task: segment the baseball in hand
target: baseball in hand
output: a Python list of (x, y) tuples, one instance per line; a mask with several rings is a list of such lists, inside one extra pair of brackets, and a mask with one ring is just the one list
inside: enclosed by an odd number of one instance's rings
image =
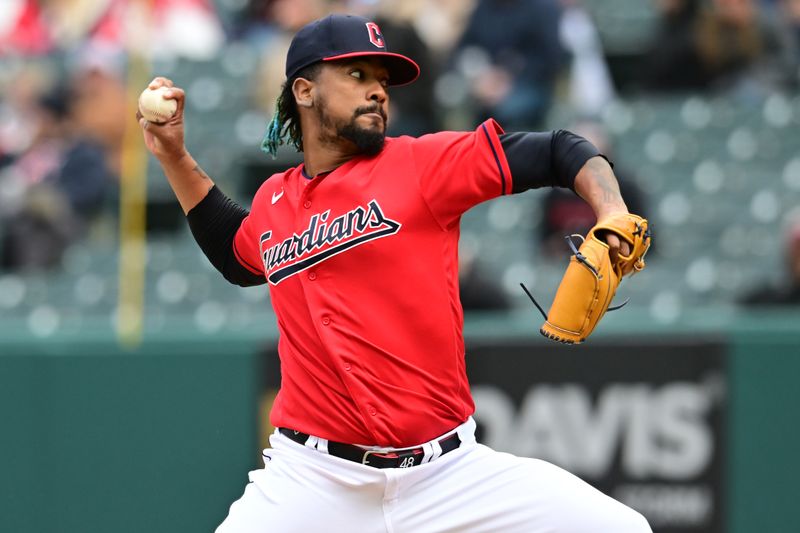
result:
[(138, 105), (140, 113), (148, 122), (157, 123), (164, 123), (173, 116), (177, 109), (177, 101), (173, 99), (165, 99), (163, 94), (171, 88), (164, 86), (154, 89), (146, 88), (141, 94), (138, 101)]

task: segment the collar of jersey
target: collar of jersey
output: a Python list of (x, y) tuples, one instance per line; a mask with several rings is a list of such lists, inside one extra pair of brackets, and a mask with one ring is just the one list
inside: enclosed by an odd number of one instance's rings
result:
[(327, 171), (317, 174), (317, 176), (311, 176), (306, 172), (304, 163), (302, 164), (301, 165), (301, 172), (302, 176), (308, 180), (312, 180), (316, 177), (323, 177), (333, 171)]

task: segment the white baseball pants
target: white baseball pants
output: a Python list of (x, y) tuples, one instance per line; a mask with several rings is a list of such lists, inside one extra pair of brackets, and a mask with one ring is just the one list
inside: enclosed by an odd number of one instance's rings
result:
[(498, 452), (475, 442), (475, 422), (471, 419), (455, 430), (463, 442), (460, 447), (430, 462), (408, 468), (378, 469), (335, 457), (297, 443), (276, 432), (270, 439), (272, 448), (264, 451), (265, 468), (249, 473), (250, 482), (242, 497), (231, 506), (228, 516), (216, 533), (318, 532), (335, 533), (643, 533), (652, 531), (643, 516), (566, 471), (547, 462)]

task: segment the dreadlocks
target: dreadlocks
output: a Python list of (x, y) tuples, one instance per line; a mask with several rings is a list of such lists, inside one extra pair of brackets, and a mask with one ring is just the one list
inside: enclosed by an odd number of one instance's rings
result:
[(273, 117), (269, 124), (261, 145), (262, 151), (271, 155), (273, 159), (277, 157), (277, 150), (280, 145), (292, 144), (298, 152), (302, 152), (302, 133), (300, 125), (300, 119), (292, 89), (294, 81), (298, 78), (302, 78), (314, 81), (318, 75), (322, 64), (318, 62), (301, 69), (296, 75), (284, 82), (277, 100)]

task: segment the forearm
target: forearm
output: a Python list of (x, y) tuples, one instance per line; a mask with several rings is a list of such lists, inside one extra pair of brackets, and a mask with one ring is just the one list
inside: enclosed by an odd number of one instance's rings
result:
[(214, 184), (186, 149), (184, 141), (184, 114), (185, 92), (180, 88), (175, 86), (171, 80), (157, 76), (147, 87), (152, 90), (166, 88), (162, 97), (177, 101), (175, 113), (163, 123), (148, 122), (138, 110), (137, 117), (143, 132), (143, 139), (148, 150), (158, 159), (167, 178), (184, 212), (187, 213), (205, 197)]
[(606, 159), (600, 156), (594, 156), (586, 162), (575, 177), (574, 184), (575, 192), (591, 206), (599, 220), (614, 213), (623, 212), (627, 213), (628, 209), (621, 195), (618, 183), (611, 166)]
[(175, 194), (185, 214), (186, 214), (206, 197), (210, 189), (214, 186), (214, 182), (202, 169), (188, 152), (184, 150), (183, 155), (159, 158), (160, 163), (169, 183)]

